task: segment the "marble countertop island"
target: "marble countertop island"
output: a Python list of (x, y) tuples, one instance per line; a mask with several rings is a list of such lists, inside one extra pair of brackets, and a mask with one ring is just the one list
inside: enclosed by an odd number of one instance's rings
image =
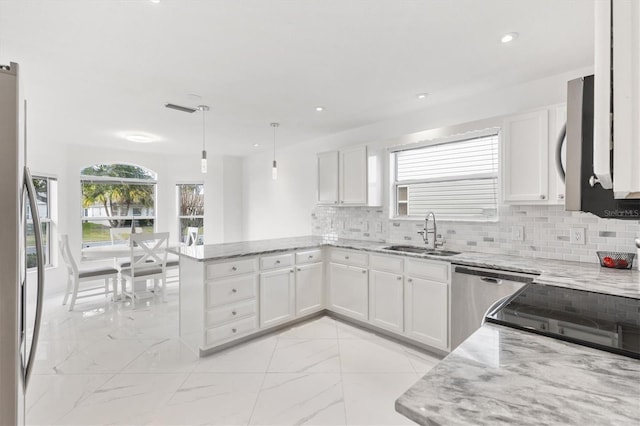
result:
[(399, 398), (396, 402), (396, 410), (419, 424), (432, 425), (637, 425), (640, 418), (640, 361), (630, 358), (492, 324), (485, 324)]
[(250, 256), (328, 246), (422, 259), (431, 259), (451, 262), (451, 264), (481, 267), (536, 274), (535, 282), (542, 284), (573, 288), (635, 298), (640, 298), (640, 272), (636, 270), (608, 269), (600, 267), (597, 263), (572, 262), (465, 251), (457, 255), (444, 257), (430, 254), (401, 253), (384, 249), (392, 243), (337, 239), (328, 239), (312, 236), (298, 237), (184, 247), (170, 248), (170, 252), (199, 261), (213, 261), (246, 256)]

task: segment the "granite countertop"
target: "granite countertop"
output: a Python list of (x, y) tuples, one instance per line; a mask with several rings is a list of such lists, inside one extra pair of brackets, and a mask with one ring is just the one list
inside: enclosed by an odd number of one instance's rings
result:
[(640, 361), (630, 358), (492, 324), (485, 324), (399, 398), (396, 402), (396, 410), (419, 424), (428, 425), (477, 425), (481, 424), (502, 425), (624, 425), (637, 424), (640, 414)]
[(597, 264), (531, 258), (466, 251), (458, 255), (444, 257), (435, 255), (407, 253), (400, 253), (383, 249), (392, 243), (337, 239), (326, 239), (321, 237), (307, 236), (288, 238), (173, 248), (170, 252), (199, 261), (221, 260), (235, 257), (250, 256), (293, 250), (297, 250), (327, 246), (424, 259), (447, 261), (457, 265), (473, 266), (536, 274), (535, 282), (542, 284), (573, 288), (634, 298), (640, 298), (640, 272), (636, 270), (608, 269), (602, 268)]

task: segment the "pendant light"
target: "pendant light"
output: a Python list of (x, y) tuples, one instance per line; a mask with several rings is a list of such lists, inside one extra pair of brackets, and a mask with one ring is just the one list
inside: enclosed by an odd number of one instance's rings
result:
[(200, 105), (196, 108), (202, 112), (202, 126), (203, 124), (202, 131), (202, 146), (201, 169), (201, 173), (207, 173), (207, 154), (205, 144), (205, 112), (209, 110), (209, 107), (205, 105)]
[(273, 127), (273, 153), (272, 174), (272, 178), (273, 180), (277, 180), (277, 171), (276, 150), (276, 130), (278, 126), (279, 128), (279, 123), (274, 122), (269, 124), (271, 125), (269, 126)]

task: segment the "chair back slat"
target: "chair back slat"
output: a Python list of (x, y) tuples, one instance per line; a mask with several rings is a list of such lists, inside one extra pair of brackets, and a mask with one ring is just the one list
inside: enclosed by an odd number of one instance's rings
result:
[(67, 234), (60, 235), (59, 243), (60, 251), (67, 268), (69, 274), (77, 276), (79, 272), (78, 267), (72, 255), (69, 242), (69, 238)]
[(160, 233), (136, 233), (130, 235), (131, 263), (132, 275), (135, 276), (136, 270), (140, 271), (155, 268), (161, 266), (164, 272), (166, 265), (167, 252), (169, 236), (168, 232)]

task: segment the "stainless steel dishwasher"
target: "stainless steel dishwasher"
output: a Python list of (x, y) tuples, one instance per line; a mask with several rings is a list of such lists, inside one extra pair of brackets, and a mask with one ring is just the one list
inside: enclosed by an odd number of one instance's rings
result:
[(481, 326), (488, 310), (498, 303), (506, 299), (534, 279), (536, 275), (531, 274), (503, 271), (484, 268), (461, 266), (455, 266), (452, 277), (451, 300), (451, 351), (455, 348)]

